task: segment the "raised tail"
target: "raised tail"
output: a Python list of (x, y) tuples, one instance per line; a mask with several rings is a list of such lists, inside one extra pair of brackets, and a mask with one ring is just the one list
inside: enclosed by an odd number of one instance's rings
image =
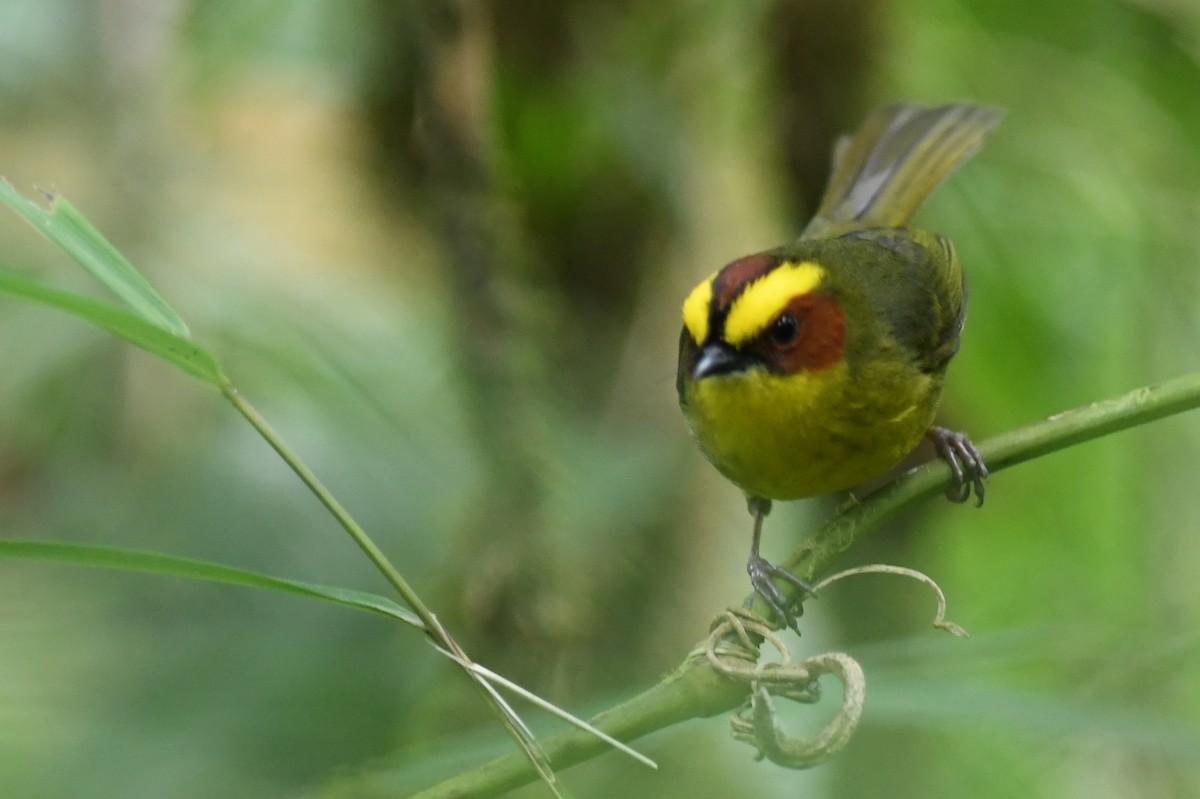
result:
[(816, 214), (802, 234), (803, 238), (834, 236), (856, 229), (904, 226), (933, 189), (978, 150), (1004, 116), (1001, 109), (967, 104), (952, 104), (934, 108), (902, 103), (885, 107), (871, 116), (855, 134), (838, 139), (833, 154), (833, 173)]

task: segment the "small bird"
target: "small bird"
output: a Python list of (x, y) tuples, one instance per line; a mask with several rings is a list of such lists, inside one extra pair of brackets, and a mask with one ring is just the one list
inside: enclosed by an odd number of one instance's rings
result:
[(700, 283), (683, 302), (677, 385), (682, 412), (702, 452), (721, 473), (746, 493), (754, 531), (747, 568), (753, 586), (779, 619), (795, 630), (796, 618), (775, 576), (810, 594), (808, 583), (759, 556), (762, 523), (774, 500), (791, 500), (846, 490), (880, 476), (897, 465), (927, 437), (952, 470), (956, 483), (946, 496), (961, 503), (973, 494), (982, 505), (987, 467), (967, 436), (933, 425), (948, 363), (958, 349), (965, 318), (967, 294), (963, 270), (948, 238), (907, 226), (909, 219), (934, 188), (983, 144), (1004, 115), (999, 109), (956, 103), (934, 108), (902, 103), (880, 109), (854, 135), (840, 138), (834, 147), (832, 175), (816, 213), (796, 242), (737, 259)]

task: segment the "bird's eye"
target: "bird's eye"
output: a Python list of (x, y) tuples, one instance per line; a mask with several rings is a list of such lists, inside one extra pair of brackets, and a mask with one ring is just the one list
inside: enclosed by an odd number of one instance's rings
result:
[(795, 341), (799, 332), (800, 324), (793, 312), (787, 311), (774, 321), (767, 330), (767, 336), (772, 343), (778, 346), (786, 346)]

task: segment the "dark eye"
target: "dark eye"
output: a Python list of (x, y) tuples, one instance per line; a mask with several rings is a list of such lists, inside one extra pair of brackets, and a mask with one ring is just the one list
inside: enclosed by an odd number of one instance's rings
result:
[(781, 315), (767, 330), (767, 336), (772, 343), (778, 346), (786, 346), (795, 341), (799, 332), (800, 323), (792, 312), (788, 311)]

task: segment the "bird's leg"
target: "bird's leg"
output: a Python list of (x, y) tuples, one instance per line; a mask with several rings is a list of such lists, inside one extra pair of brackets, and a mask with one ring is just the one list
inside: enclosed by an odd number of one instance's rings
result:
[(946, 497), (952, 501), (961, 503), (970, 498), (973, 489), (976, 499), (976, 507), (981, 506), (984, 500), (985, 487), (984, 482), (990, 474), (979, 451), (966, 435), (940, 427), (932, 426), (925, 435), (933, 442), (937, 453), (949, 466), (955, 479), (955, 485), (947, 490)]
[(792, 604), (773, 580), (774, 577), (782, 578), (804, 593), (815, 596), (815, 592), (809, 584), (786, 569), (772, 564), (759, 555), (759, 550), (763, 519), (769, 513), (771, 506), (770, 500), (754, 497), (748, 499), (749, 510), (754, 520), (752, 543), (747, 565), (747, 570), (754, 590), (768, 605), (777, 619), (781, 620), (790, 628), (799, 634), (796, 617), (790, 608)]

